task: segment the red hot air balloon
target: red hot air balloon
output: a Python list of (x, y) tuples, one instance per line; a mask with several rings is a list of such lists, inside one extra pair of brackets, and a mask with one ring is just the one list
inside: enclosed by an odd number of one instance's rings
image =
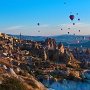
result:
[(74, 20), (75, 16), (74, 18), (74, 15), (70, 15), (69, 18), (72, 20)]

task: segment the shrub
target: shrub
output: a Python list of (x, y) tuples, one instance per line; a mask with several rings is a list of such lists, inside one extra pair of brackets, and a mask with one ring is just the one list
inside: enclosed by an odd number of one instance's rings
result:
[(15, 78), (7, 78), (7, 80), (6, 78), (0, 86), (0, 90), (27, 90), (25, 86), (17, 79)]

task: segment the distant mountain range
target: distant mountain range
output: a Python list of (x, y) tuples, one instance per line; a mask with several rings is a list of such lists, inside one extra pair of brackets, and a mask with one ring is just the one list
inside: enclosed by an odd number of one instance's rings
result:
[[(58, 36), (47, 36), (49, 37), (47, 38), (52, 38), (56, 40), (57, 43), (61, 42), (66, 46), (80, 47), (85, 47), (90, 48), (90, 36), (89, 35), (85, 36), (73, 35), (62, 35)], [(23, 35), (22, 34), (21, 39), (27, 40), (40, 41), (44, 41), (47, 37), (45, 36), (29, 36)], [(15, 37), (17, 38), (20, 38), (20, 35), (10, 35)]]
[(75, 44), (70, 44), (70, 46), (75, 47), (81, 47), (90, 48), (90, 41), (88, 41), (88, 42)]

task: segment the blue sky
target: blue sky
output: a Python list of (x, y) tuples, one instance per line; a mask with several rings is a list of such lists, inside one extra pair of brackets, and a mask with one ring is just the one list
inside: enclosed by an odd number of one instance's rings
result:
[[(70, 34), (81, 34), (90, 34), (90, 0), (0, 0), (0, 31), (6, 33), (15, 34), (19, 34), (21, 32), (22, 34), (29, 35), (56, 35), (67, 34), (67, 32), (70, 32)], [(71, 20), (69, 18), (70, 13), (75, 15), (75, 19), (72, 23)], [(72, 24), (74, 21), (76, 24), (74, 27)], [(38, 21), (40, 24), (40, 26), (37, 26)], [(66, 29), (69, 27), (72, 29), (70, 30)], [(81, 20), (79, 21), (76, 19), (80, 18)], [(79, 33), (78, 31), (80, 28), (81, 32)], [(63, 30), (62, 31), (59, 29), (63, 28)], [(75, 14), (78, 13), (78, 15)], [(66, 4), (63, 3), (65, 2)], [(41, 32), (38, 32), (39, 31)]]

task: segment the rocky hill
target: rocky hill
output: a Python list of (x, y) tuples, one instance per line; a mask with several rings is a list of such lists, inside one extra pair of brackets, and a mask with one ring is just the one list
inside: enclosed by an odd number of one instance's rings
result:
[(0, 90), (46, 90), (45, 86), (41, 83), (38, 81), (37, 80), (34, 76), (31, 75), (25, 67), (28, 67), (26, 66), (27, 62), (27, 61), (24, 60), (26, 59), (21, 60), (23, 59), (20, 59), (25, 57), (20, 57), (20, 53), (17, 48), (15, 48), (14, 44), (14, 40), (18, 41), (17, 40), (19, 39), (16, 39), (3, 33), (0, 33)]
[[(57, 44), (55, 39), (50, 38), (46, 38), (44, 42), (40, 41), (39, 42), (31, 40), (24, 40), (20, 38), (19, 39), (5, 34), (4, 33), (0, 33), (0, 86), (1, 90), (7, 90), (7, 89), (4, 88), (9, 88), (8, 90), (28, 90), (46, 90), (45, 85), (47, 88), (50, 83), (51, 84), (56, 81), (62, 81), (63, 79), (76, 80), (83, 80), (84, 78), (84, 69), (88, 69), (90, 64), (89, 62), (86, 62), (85, 64), (85, 68), (82, 61), (78, 60), (81, 54), (81, 51), (79, 55), (79, 51), (75, 50), (70, 50), (70, 48), (64, 47), (64, 45), (60, 42)], [(82, 52), (83, 53), (85, 54), (85, 58), (84, 57), (85, 61), (87, 57), (86, 56), (90, 56), (89, 50), (88, 49), (88, 53)], [(83, 61), (83, 56), (82, 59)], [(49, 80), (49, 84), (48, 83)], [(13, 85), (14, 84), (16, 85)], [(23, 86), (23, 89), (22, 88)]]

